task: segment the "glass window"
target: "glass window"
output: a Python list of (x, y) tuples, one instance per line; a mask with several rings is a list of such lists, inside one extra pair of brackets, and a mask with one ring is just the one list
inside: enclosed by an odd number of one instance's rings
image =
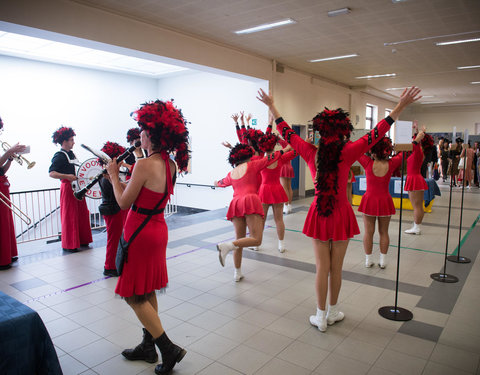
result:
[(369, 130), (373, 128), (374, 116), (374, 106), (369, 104), (367, 104), (366, 107), (366, 120), (365, 129), (367, 129)]

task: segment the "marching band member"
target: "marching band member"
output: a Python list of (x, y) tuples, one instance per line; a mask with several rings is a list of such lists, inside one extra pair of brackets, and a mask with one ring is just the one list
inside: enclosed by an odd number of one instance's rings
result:
[[(145, 158), (144, 150), (140, 146), (135, 149), (133, 153), (128, 156), (123, 164), (125, 166), (128, 168), (127, 176), (127, 180), (130, 179), (133, 172), (133, 168), (137, 160)], [(135, 142), (140, 141), (140, 137), (141, 129), (137, 127), (138, 128), (132, 128), (128, 130), (127, 135), (127, 141), (131, 147)]]
[(72, 182), (77, 180), (75, 173), (75, 165), (80, 164), (72, 150), (75, 143), (74, 140), (75, 133), (72, 128), (62, 127), (52, 134), (53, 143), (61, 145), (61, 150), (55, 153), (49, 171), (49, 177), (61, 180), (60, 197), (60, 207), (62, 232), (61, 236), (62, 246), (63, 250), (72, 252), (77, 250), (81, 246), (86, 246), (93, 241), (91, 231), (89, 213), (84, 199), (80, 201), (75, 198), (73, 194)]
[[(118, 275), (115, 262), (119, 239), (121, 235), (128, 211), (120, 208), (115, 198), (113, 188), (108, 173), (104, 173), (102, 177), (99, 181), (99, 185), (102, 193), (102, 202), (99, 207), (99, 211), (104, 217), (106, 225), (107, 235), (106, 257), (103, 275), (117, 277)], [(114, 142), (106, 142), (101, 150), (112, 159), (120, 155), (125, 152), (125, 148)], [(99, 161), (103, 169), (103, 160), (99, 158)]]
[[(25, 150), (25, 146), (18, 143), (8, 149), (4, 154), (0, 156), (0, 191), (4, 196), (0, 195), (0, 200), (5, 201), (0, 203), (0, 270), (5, 270), (11, 268), (11, 263), (17, 260), (18, 256), (15, 233), (12, 212), (10, 205), (9, 182), (7, 177), (5, 174), (8, 170), (15, 154), (19, 153)], [(0, 117), (0, 132), (3, 128), (3, 123)]]

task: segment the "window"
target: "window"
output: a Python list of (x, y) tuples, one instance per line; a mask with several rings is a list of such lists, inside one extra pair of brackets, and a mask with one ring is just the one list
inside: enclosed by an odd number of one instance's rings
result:
[[(395, 131), (394, 125), (393, 123), (390, 129), (387, 133), (386, 136), (390, 137), (392, 140), (393, 143)], [(392, 110), (388, 109), (385, 109), (385, 118), (390, 115), (390, 114)]]
[(366, 103), (366, 120), (365, 129), (369, 130), (373, 128), (376, 123), (377, 113), (377, 107), (371, 104)]

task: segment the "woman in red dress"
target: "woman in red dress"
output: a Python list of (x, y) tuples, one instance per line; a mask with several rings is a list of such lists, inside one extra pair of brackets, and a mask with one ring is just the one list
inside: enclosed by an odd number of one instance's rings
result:
[[(175, 108), (172, 102), (158, 101), (143, 104), (141, 108), (134, 112), (134, 117), (142, 129), (141, 136), (142, 148), (147, 150), (149, 156), (136, 162), (131, 179), (126, 187), (119, 180), (119, 167), (115, 159), (106, 166), (111, 179), (116, 200), (121, 209), (129, 209), (123, 234), (126, 242), (143, 222), (147, 215), (152, 215), (151, 219), (133, 240), (128, 249), (128, 258), (124, 265), (123, 271), (118, 280), (115, 292), (131, 306), (144, 328), (143, 342), (133, 349), (123, 350), (122, 355), (130, 360), (143, 360), (152, 363), (157, 361), (156, 344), (161, 352), (162, 364), (156, 365), (155, 374), (168, 374), (176, 364), (182, 360), (186, 353), (184, 349), (172, 343), (166, 334), (159, 317), (156, 291), (162, 290), (167, 286), (168, 280), (166, 260), (166, 250), (168, 238), (168, 229), (162, 212), (172, 192), (176, 176), (175, 163), (169, 158), (169, 154), (175, 152), (175, 160), (180, 171), (186, 171), (189, 157), (188, 148), (188, 132), (181, 111)], [(162, 204), (154, 211), (155, 206), (162, 200)]]
[[(254, 150), (250, 146), (243, 144), (237, 144), (230, 152), (228, 161), (234, 168), (225, 178), (214, 182), (214, 185), (220, 187), (232, 186), (234, 190), (234, 194), (227, 213), (227, 219), (233, 222), (235, 230), (236, 240), (217, 244), (221, 266), (224, 266), (226, 257), (230, 251), (234, 251), (233, 255), (235, 268), (234, 279), (237, 282), (244, 278), (241, 272), (242, 251), (244, 247), (258, 246), (262, 243), (263, 229), (263, 223), (264, 211), (258, 193), (258, 179), (260, 171), (276, 161), (284, 152), (279, 152), (265, 158), (253, 160)], [(246, 237), (246, 232), (247, 226), (249, 231), (249, 237)]]
[(392, 197), (389, 192), (389, 186), (391, 177), (393, 173), (400, 165), (402, 161), (402, 155), (401, 153), (389, 159), (393, 149), (392, 143), (390, 137), (385, 137), (372, 147), (370, 151), (372, 158), (362, 155), (358, 160), (365, 170), (367, 186), (367, 189), (362, 198), (358, 211), (363, 213), (364, 229), (363, 245), (366, 256), (365, 265), (369, 269), (374, 263), (372, 259), (373, 238), (375, 230), (375, 223), (377, 219), (380, 239), (380, 251), (379, 268), (386, 268), (386, 256), (390, 241), (388, 230), (391, 216), (395, 214), (395, 209)]
[[(350, 166), (364, 153), (380, 140), (407, 105), (419, 99), (419, 89), (412, 87), (402, 93), (399, 103), (387, 118), (379, 122), (376, 127), (363, 137), (354, 142), (348, 142), (353, 127), (346, 113), (342, 109), (332, 110), (326, 109), (313, 119), (313, 128), (319, 131), (321, 137), (318, 149), (298, 136), (282, 118), (274, 105), (273, 98), (260, 89), (258, 99), (267, 105), (276, 119), (277, 129), (283, 137), (300, 155), (307, 163), (316, 186), (315, 198), (310, 207), (302, 232), (312, 239), (316, 261), (316, 276), (315, 283), (317, 298), (317, 314), (310, 316), (310, 324), (317, 326), (321, 332), (326, 331), (327, 326), (343, 319), (344, 315), (336, 306), (341, 285), (343, 261), (350, 238), (360, 233), (353, 210), (347, 198), (347, 183)], [(327, 290), (330, 291), (328, 314), (326, 310)]]
[[(259, 191), (259, 196), (262, 203), (264, 214), (264, 225), (268, 214), (269, 207), (272, 206), (278, 239), (278, 250), (281, 254), (286, 250), (284, 242), (285, 228), (283, 217), (283, 207), (284, 203), (288, 202), (288, 197), (283, 187), (280, 183), (280, 175), (283, 165), (289, 164), (291, 160), (297, 156), (296, 151), (293, 150), (289, 151), (282, 155), (276, 162), (265, 168), (261, 171), (262, 181)], [(267, 157), (270, 157), (273, 153), (278, 140), (277, 136), (268, 132), (258, 140), (258, 144), (261, 150), (265, 152)]]
[(422, 131), (415, 135), (415, 138), (413, 142), (413, 151), (407, 160), (407, 175), (404, 190), (408, 191), (409, 199), (412, 205), (414, 220), (412, 228), (405, 230), (405, 233), (419, 235), (421, 234), (421, 230), (420, 226), (423, 220), (424, 214), (424, 191), (428, 190), (428, 186), (424, 178), (421, 174), (421, 166), (423, 162), (424, 155), (428, 153), (433, 145), (433, 138), (429, 135), (425, 133), (425, 127), (423, 127)]
[[(8, 149), (4, 154), (0, 156), (0, 191), (4, 196), (0, 195), (0, 270), (5, 270), (11, 268), (11, 263), (18, 259), (18, 255), (15, 231), (11, 207), (10, 202), (10, 195), (9, 190), (10, 184), (6, 175), (6, 173), (10, 167), (14, 157), (16, 154), (25, 150), (26, 146), (17, 143)], [(0, 117), (0, 134), (3, 130), (3, 123)]]

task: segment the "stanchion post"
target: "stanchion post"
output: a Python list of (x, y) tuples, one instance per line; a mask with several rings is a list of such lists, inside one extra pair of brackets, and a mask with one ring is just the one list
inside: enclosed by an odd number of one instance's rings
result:
[(401, 186), (400, 203), (399, 226), (398, 242), (397, 259), (396, 285), (395, 290), (395, 306), (384, 306), (378, 309), (378, 313), (383, 317), (390, 320), (401, 321), (408, 321), (413, 318), (413, 314), (409, 310), (399, 307), (398, 306), (399, 273), (400, 256), (401, 234), (402, 219), (403, 205), (403, 192), (404, 170), (403, 166), (405, 158), (405, 153), (402, 151)]

